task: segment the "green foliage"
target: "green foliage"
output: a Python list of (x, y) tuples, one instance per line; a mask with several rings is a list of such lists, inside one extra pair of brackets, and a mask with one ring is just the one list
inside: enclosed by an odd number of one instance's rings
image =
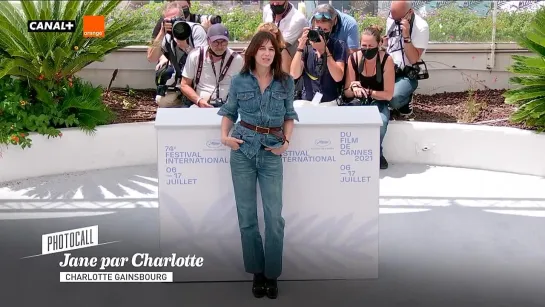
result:
[[(38, 88), (42, 91), (48, 91), (56, 87), (55, 80), (73, 75), (88, 65), (96, 61), (103, 61), (105, 55), (129, 45), (145, 43), (141, 41), (132, 42), (124, 39), (129, 33), (135, 30), (139, 20), (125, 21), (121, 20), (110, 23), (106, 29), (105, 38), (83, 38), (83, 15), (101, 15), (108, 16), (121, 2), (120, 0), (96, 1), (74, 1), (44, 0), (42, 1), (20, 1), (22, 11), (15, 8), (10, 2), (0, 1), (0, 50), (4, 50), (0, 60), (0, 78), (7, 75), (20, 77), (28, 80), (32, 86)], [(72, 33), (28, 33), (27, 28), (27, 20), (76, 20), (76, 30)]]
[(545, 9), (540, 9), (530, 26), (530, 30), (525, 35), (521, 35), (518, 41), (519, 45), (533, 52), (536, 56), (526, 56), (516, 55), (512, 56), (514, 63), (509, 69), (509, 71), (520, 75), (510, 78), (511, 83), (521, 85), (518, 88), (509, 90), (504, 94), (505, 99), (505, 103), (517, 105), (518, 107), (517, 111), (512, 114), (511, 121), (518, 123), (525, 123), (527, 126), (534, 127), (540, 132), (545, 131)]
[[(490, 12), (485, 18), (470, 10), (458, 7), (456, 3), (440, 8), (433, 14), (426, 16), (426, 20), (430, 28), (430, 41), (435, 42), (490, 42), (492, 38), (492, 17)], [(528, 31), (529, 24), (536, 12), (525, 11), (517, 12), (504, 12), (498, 11), (496, 21), (496, 36), (495, 38), (497, 42), (515, 42), (518, 36)]]
[[(0, 113), (0, 144), (19, 144), (22, 148), (30, 146), (29, 131), (53, 137), (58, 136), (60, 127), (78, 127), (87, 132), (93, 132), (97, 125), (109, 123), (113, 115), (102, 102), (100, 88), (96, 88), (74, 77), (82, 68), (96, 61), (102, 61), (105, 55), (129, 45), (142, 44), (146, 42), (139, 40), (132, 41), (125, 39), (137, 29), (140, 19), (134, 17), (131, 21), (117, 20), (108, 23), (103, 38), (83, 38), (83, 15), (102, 15), (107, 18), (120, 4), (121, 0), (93, 1), (75, 1), (44, 0), (40, 1), (20, 1), (20, 10), (7, 1), (0, 1), (0, 81)], [(76, 30), (72, 33), (28, 33), (27, 28), (27, 20), (76, 20)]]
[[(492, 38), (492, 17), (490, 12), (486, 17), (481, 17), (478, 13), (466, 8), (461, 8), (454, 4), (438, 7), (433, 13), (425, 17), (430, 27), (430, 41), (435, 42), (490, 42)], [(242, 42), (250, 40), (257, 27), (262, 21), (262, 11), (254, 7), (235, 5), (227, 9), (223, 6), (214, 6), (194, 1), (190, 10), (195, 13), (221, 15), (224, 23), (231, 32), (232, 40)], [(529, 24), (536, 12), (519, 11), (521, 12), (498, 12), (497, 16), (496, 37), (496, 42), (515, 42), (518, 35), (528, 31)], [(150, 40), (152, 31), (162, 12), (162, 4), (151, 3), (134, 10), (122, 10), (114, 15), (131, 21), (132, 16), (142, 17), (146, 20), (139, 28), (139, 32), (134, 35), (134, 39)], [(346, 12), (357, 20), (360, 31), (371, 25), (386, 26), (386, 16), (364, 15), (363, 9), (355, 8)]]
[(58, 128), (69, 127), (78, 127), (88, 133), (92, 133), (97, 125), (108, 124), (114, 119), (114, 113), (105, 106), (102, 101), (102, 91), (100, 87), (96, 87), (78, 78), (66, 81), (58, 85), (55, 99), (51, 99), (47, 101), (39, 101), (29, 84), (23, 80), (6, 76), (0, 79), (0, 115), (2, 119), (0, 123), (0, 144), (6, 144), (19, 145), (23, 148), (30, 147), (32, 143), (29, 137), (29, 132), (34, 132), (51, 137), (58, 137), (63, 136)]
[(115, 22), (133, 22), (136, 20), (140, 22), (135, 23), (135, 30), (128, 34), (122, 39), (130, 41), (139, 41), (151, 42), (152, 36), (152, 32), (162, 14), (164, 6), (164, 3), (150, 3), (135, 9), (122, 9), (116, 10), (109, 15), (107, 22), (107, 24), (111, 24)]

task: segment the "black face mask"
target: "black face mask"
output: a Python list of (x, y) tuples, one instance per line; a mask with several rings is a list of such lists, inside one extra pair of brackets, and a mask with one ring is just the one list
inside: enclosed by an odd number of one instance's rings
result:
[(361, 50), (363, 54), (364, 57), (369, 60), (374, 58), (377, 55), (378, 51), (379, 48), (377, 47), (373, 48), (367, 49), (362, 48)]
[(190, 16), (190, 10), (187, 6), (186, 8), (183, 8), (183, 13), (187, 20)]
[(283, 5), (272, 5), (270, 6), (272, 11), (275, 15), (279, 15), (285, 12), (286, 8), (285, 9), (285, 4), (281, 4)]

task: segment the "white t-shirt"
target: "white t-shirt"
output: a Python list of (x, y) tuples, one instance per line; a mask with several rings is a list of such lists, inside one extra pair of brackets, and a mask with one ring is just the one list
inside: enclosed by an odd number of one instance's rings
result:
[[(204, 54), (203, 65), (200, 79), (196, 89), (197, 95), (206, 100), (213, 94), (212, 100), (216, 98), (216, 94), (215, 90), (216, 86), (216, 80), (219, 79), (221, 72), (220, 70), (221, 60), (212, 63), (206, 47)], [(239, 54), (235, 54), (234, 58), (231, 63), (228, 70), (223, 79), (219, 84), (219, 90), (220, 98), (225, 101), (227, 97), (232, 78), (240, 72), (243, 66), (243, 59)], [(184, 77), (195, 81), (197, 71), (200, 53), (200, 49), (196, 48), (189, 53), (186, 64), (182, 73), (183, 78)], [(225, 59), (223, 65), (225, 67), (229, 58), (233, 52), (230, 48), (227, 48)], [(217, 79), (215, 76), (212, 67), (214, 63), (217, 75)]]
[(276, 23), (273, 17), (273, 13), (270, 7), (270, 3), (263, 7), (263, 22), (275, 22), (280, 30), (285, 41), (291, 45), (295, 45), (298, 44), (298, 40), (302, 34), (303, 28), (308, 26), (308, 22), (304, 14), (299, 11), (290, 3), (289, 5), (292, 6), (290, 11), (280, 22), (280, 24)]
[[(416, 14), (415, 14), (412, 32), (411, 35), (411, 42), (414, 47), (418, 49), (424, 49), (423, 56), (428, 46), (429, 42), (429, 27), (427, 22), (423, 18)], [(405, 67), (404, 63), (410, 66), (410, 63), (405, 53), (404, 58), (405, 62), (403, 61), (403, 57), (402, 48), (404, 44), (403, 39), (400, 34), (399, 36), (391, 37), (388, 40), (388, 53), (391, 55), (394, 62), (396, 64), (401, 68)], [(394, 20), (388, 17), (387, 21), (386, 30), (390, 32), (390, 30), (394, 24)]]

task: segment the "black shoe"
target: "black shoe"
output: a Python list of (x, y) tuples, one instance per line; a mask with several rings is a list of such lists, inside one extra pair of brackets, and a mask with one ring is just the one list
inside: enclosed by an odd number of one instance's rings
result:
[(266, 286), (266, 294), (268, 298), (272, 299), (276, 299), (278, 295), (278, 291), (277, 280), (275, 279), (267, 279)]
[(384, 156), (381, 155), (380, 158), (380, 169), (387, 169), (388, 167), (388, 163)]
[(265, 296), (266, 292), (266, 279), (264, 275), (262, 274), (254, 274), (252, 292), (255, 298), (261, 298)]

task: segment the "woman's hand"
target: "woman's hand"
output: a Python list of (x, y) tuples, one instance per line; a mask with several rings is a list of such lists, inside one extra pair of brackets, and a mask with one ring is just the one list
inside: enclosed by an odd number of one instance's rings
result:
[(366, 97), (367, 99), (367, 93), (363, 87), (362, 87), (360, 82), (358, 81), (353, 81), (350, 86), (351, 89), (354, 94), (355, 97), (359, 98)]
[(244, 143), (244, 141), (233, 137), (222, 137), (221, 141), (223, 145), (230, 147), (233, 150), (237, 150), (240, 148), (240, 144)]
[(282, 155), (287, 149), (290, 143), (286, 142), (279, 148), (265, 148), (265, 150), (270, 151), (276, 155)]

